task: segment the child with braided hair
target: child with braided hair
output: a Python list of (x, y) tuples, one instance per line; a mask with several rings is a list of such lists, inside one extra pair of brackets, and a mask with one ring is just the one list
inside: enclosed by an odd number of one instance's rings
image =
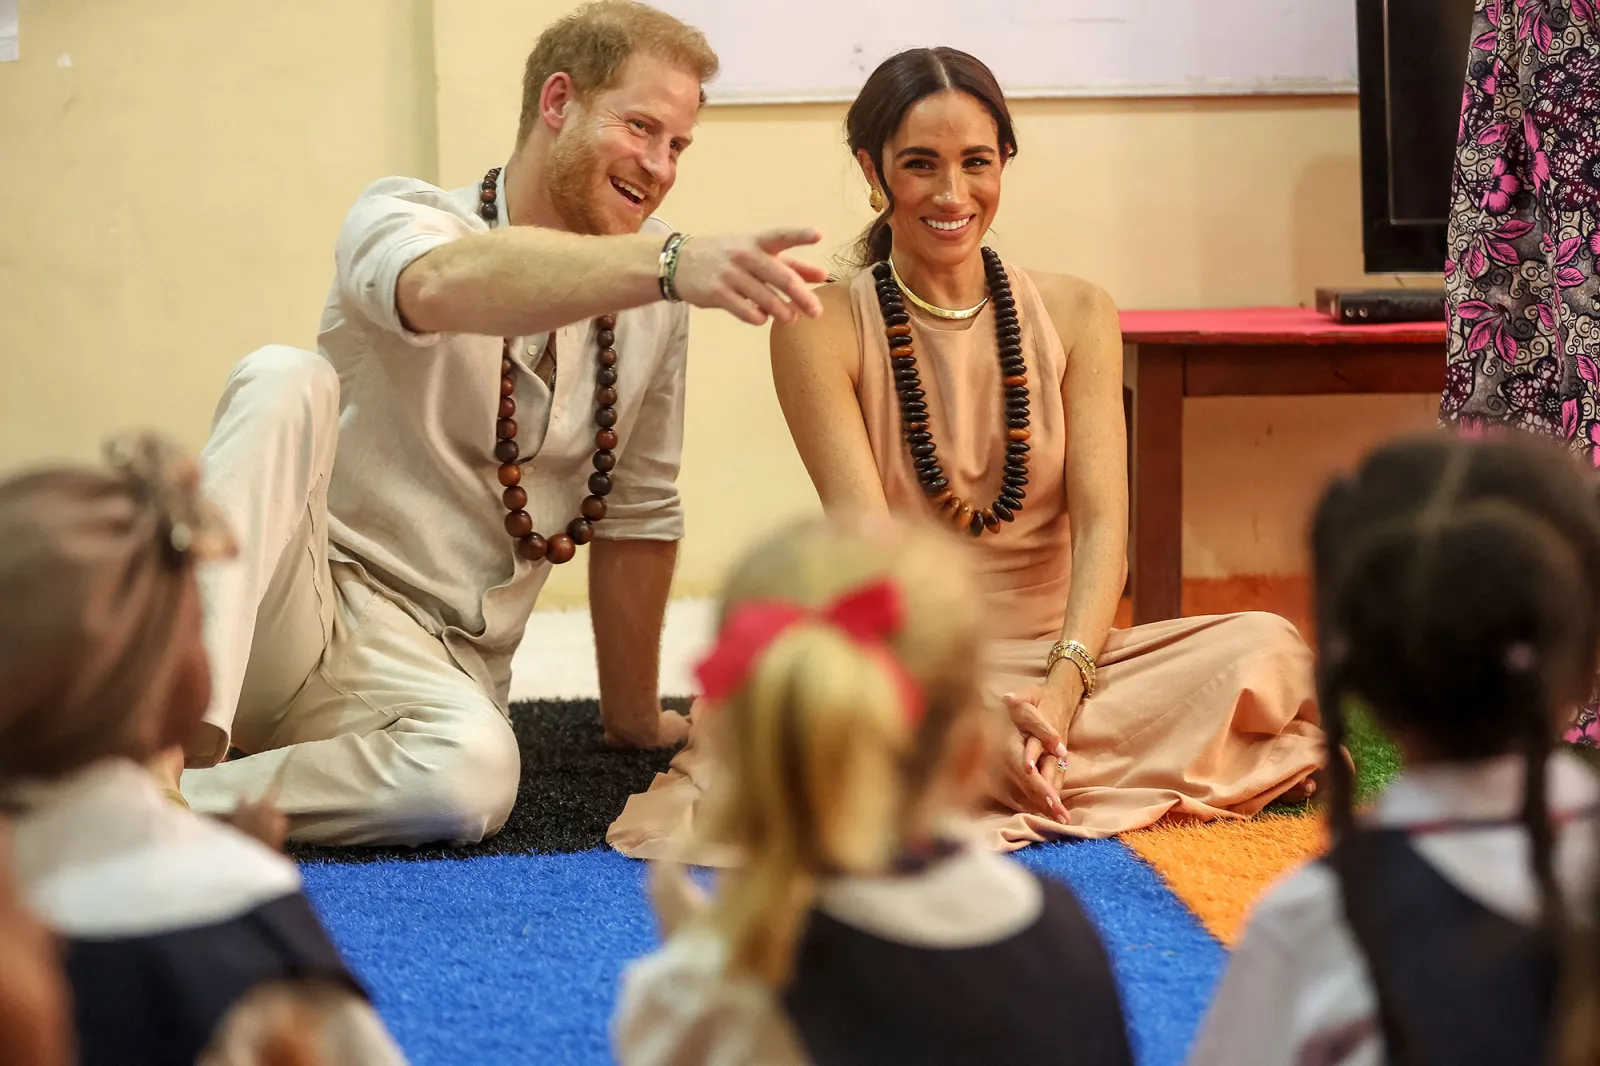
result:
[(1390, 444), (1327, 490), (1316, 513), (1312, 541), (1319, 653), (1318, 682), (1330, 753), (1342, 742), (1351, 708), (1363, 707), (1398, 745), (1407, 766), (1365, 812), (1355, 811), (1352, 775), (1344, 759), (1330, 759), (1332, 846), (1325, 856), (1288, 875), (1258, 903), (1190, 1057), (1191, 1066), (1279, 1066), (1284, 1063), (1485, 1066), (1597, 1061), (1567, 1039), (1596, 995), (1590, 909), (1600, 781), (1574, 753), (1554, 751), (1563, 727), (1586, 697), (1600, 657), (1600, 508), (1592, 479), (1563, 455), (1530, 440), (1462, 441), (1439, 437)]

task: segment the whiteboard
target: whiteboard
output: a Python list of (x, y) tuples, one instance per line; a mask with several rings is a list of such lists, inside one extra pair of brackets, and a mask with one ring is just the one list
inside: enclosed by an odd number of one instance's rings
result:
[(1355, 0), (653, 0), (659, 6), (702, 30), (722, 60), (720, 74), (707, 88), (708, 103), (834, 102), (852, 100), (871, 71), (886, 57), (910, 47), (949, 45), (973, 54), (992, 68), (1009, 97), (1135, 96), (1354, 93), (1357, 85)]

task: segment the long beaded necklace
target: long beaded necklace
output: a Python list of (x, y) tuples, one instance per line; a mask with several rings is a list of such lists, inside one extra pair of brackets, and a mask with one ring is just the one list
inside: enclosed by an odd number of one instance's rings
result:
[[(577, 545), (587, 544), (593, 537), (593, 524), (606, 517), (606, 497), (613, 487), (609, 471), (615, 468), (618, 436), (614, 428), (618, 418), (616, 381), (615, 316), (608, 314), (596, 318), (599, 367), (596, 376), (594, 473), (588, 478), (589, 495), (581, 502), (580, 515), (569, 522), (563, 532), (546, 537), (534, 531), (532, 518), (526, 510), (527, 492), (520, 484), (522, 473), (516, 439), (515, 365), (511, 357), (513, 338), (503, 339), (500, 390), (494, 456), (499, 463), (498, 480), (503, 487), (502, 500), (507, 512), (504, 522), (507, 533), (516, 540), (516, 551), (523, 559), (561, 564), (573, 559)], [(480, 187), (480, 216), (492, 227), (498, 223), (497, 182), (501, 167), (489, 170)]]
[(1001, 523), (1013, 521), (1025, 498), (1029, 428), (1029, 407), (1025, 361), (1022, 354), (1020, 326), (1008, 277), (997, 253), (985, 246), (982, 251), (990, 297), (994, 306), (1006, 428), (1006, 456), (1000, 492), (989, 508), (978, 509), (964, 500), (951, 489), (940, 464), (929, 424), (926, 400), (916, 363), (910, 318), (902, 299), (902, 289), (886, 261), (873, 267), (877, 295), (885, 325), (906, 443), (920, 484), (933, 505), (943, 510), (954, 526), (978, 537), (986, 530), (997, 533)]

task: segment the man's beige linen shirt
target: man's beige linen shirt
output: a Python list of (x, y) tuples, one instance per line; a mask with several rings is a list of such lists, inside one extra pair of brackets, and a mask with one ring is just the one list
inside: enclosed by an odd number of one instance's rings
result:
[[(331, 558), (357, 567), (369, 582), (441, 639), (458, 665), (481, 684), (503, 711), (507, 707), (511, 659), (551, 564), (522, 561), (503, 525), (505, 514), (494, 456), (503, 338), (465, 334), (416, 334), (401, 324), (395, 286), (404, 267), (436, 246), (489, 228), (477, 213), (478, 187), (447, 191), (414, 179), (391, 176), (364, 190), (344, 221), (336, 249), (336, 275), (322, 316), (318, 348), (338, 372), (341, 390), (338, 450), (328, 495)], [(618, 449), (606, 518), (594, 527), (597, 539), (677, 540), (684, 530), (676, 479), (681, 459), (688, 315), (686, 305), (657, 302), (616, 315)], [(552, 335), (516, 338), (518, 442), (534, 528), (548, 536), (565, 528), (587, 493), (595, 442), (596, 325), (591, 319), (558, 329), (555, 395), (532, 373)], [(498, 201), (501, 226), (506, 225), (503, 171)], [(653, 218), (645, 231), (671, 232)]]

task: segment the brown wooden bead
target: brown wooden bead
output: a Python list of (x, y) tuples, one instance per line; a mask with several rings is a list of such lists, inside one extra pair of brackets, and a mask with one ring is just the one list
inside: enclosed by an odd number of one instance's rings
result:
[(607, 450), (602, 450), (595, 453), (593, 459), (593, 464), (596, 470), (603, 472), (608, 472), (615, 468), (616, 462), (615, 452)]
[(952, 492), (949, 497), (940, 504), (941, 510), (950, 511), (959, 511), (963, 504), (962, 498)]
[(952, 498), (954, 494), (948, 489), (944, 489), (936, 496), (932, 498), (930, 502), (937, 507), (942, 507), (946, 502)]
[(925, 432), (928, 428), (929, 422), (924, 419), (922, 420), (906, 422), (904, 426), (905, 431), (910, 432)]
[(586, 519), (579, 517), (570, 521), (566, 528), (567, 534), (577, 546), (586, 544), (593, 538), (593, 531), (591, 525)]
[(992, 531), (997, 531), (1001, 523), (1000, 519), (991, 507), (982, 513), (982, 520), (986, 528)]
[(496, 198), (496, 191), (493, 185), (486, 185), (480, 189), (480, 198), (483, 203), (493, 203)]
[(1025, 428), (1012, 428), (1007, 431), (1008, 440), (1017, 441), (1026, 441), (1030, 436), (1030, 431)]
[(618, 413), (614, 407), (603, 406), (596, 409), (593, 416), (595, 423), (604, 428), (609, 428), (615, 425), (618, 418)]
[(887, 327), (886, 334), (889, 337), (910, 337), (912, 331), (909, 324), (900, 324)]
[(502, 377), (500, 390), (501, 396), (506, 397), (512, 396), (515, 390), (515, 378), (508, 375)]
[(598, 323), (599, 327), (603, 330), (614, 330), (616, 323), (616, 319), (614, 314), (607, 313), (599, 316)]
[(610, 368), (614, 367), (618, 359), (618, 355), (614, 348), (605, 348), (600, 351), (599, 356), (599, 361), (602, 367)]
[(505, 507), (510, 511), (519, 511), (526, 507), (528, 497), (525, 489), (517, 485), (505, 487), (502, 494), (502, 500)]
[(604, 450), (614, 450), (618, 443), (618, 435), (613, 429), (598, 429), (595, 440), (597, 448)]
[(1008, 386), (1026, 386), (1028, 378), (1024, 373), (1018, 375), (1008, 376), (1003, 379), (1003, 385)]
[(516, 408), (514, 397), (506, 396), (501, 397), (498, 413), (498, 417), (503, 418), (510, 418), (515, 414)]
[(572, 538), (566, 533), (552, 535), (548, 540), (545, 557), (550, 563), (558, 565), (572, 560), (576, 550), (576, 546)]
[(517, 552), (523, 558), (531, 562), (538, 562), (545, 557), (547, 549), (547, 543), (541, 535), (534, 533), (517, 540)]
[(508, 512), (504, 521), (505, 528), (510, 536), (517, 538), (528, 536), (533, 532), (533, 523), (531, 517), (526, 511), (518, 509)]
[(969, 534), (975, 537), (980, 536), (985, 531), (985, 526), (982, 512), (975, 510), (969, 522), (968, 529)]
[(614, 366), (602, 365), (600, 369), (596, 371), (596, 382), (597, 386), (610, 386), (616, 384), (618, 377), (617, 371)]
[(518, 430), (517, 423), (511, 417), (505, 417), (497, 420), (496, 431), (498, 437), (506, 439), (513, 439), (517, 436)]
[(975, 510), (969, 505), (964, 503), (952, 512), (952, 524), (958, 529), (965, 529), (970, 527), (972, 517)]
[(520, 466), (513, 462), (508, 462), (498, 467), (498, 480), (504, 486), (513, 486), (520, 483), (522, 470)]
[(612, 481), (608, 474), (598, 471), (590, 476), (588, 483), (590, 493), (596, 496), (604, 497), (612, 491)]
[(515, 440), (501, 439), (495, 445), (493, 454), (497, 460), (504, 464), (513, 463), (518, 457), (518, 449)]
[(615, 341), (614, 333), (611, 329), (603, 328), (597, 333), (596, 343), (602, 349), (611, 347)]
[(586, 497), (582, 502), (580, 512), (584, 518), (592, 522), (600, 521), (606, 516), (607, 506), (603, 498), (591, 495)]
[(597, 389), (595, 400), (597, 405), (608, 407), (616, 404), (618, 399), (618, 394), (616, 388), (607, 386)]

